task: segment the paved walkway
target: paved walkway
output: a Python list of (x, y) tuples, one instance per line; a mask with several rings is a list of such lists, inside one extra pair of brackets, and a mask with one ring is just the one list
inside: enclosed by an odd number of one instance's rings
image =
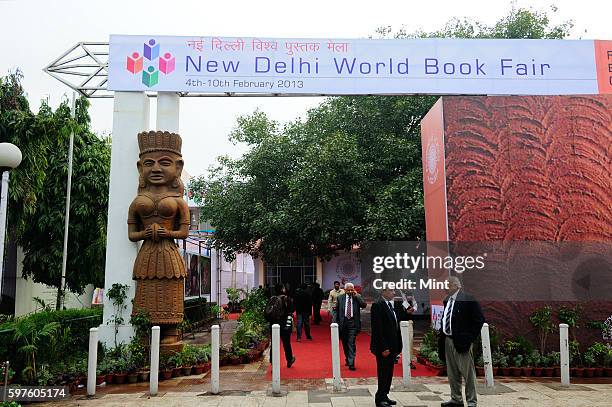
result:
[[(362, 407), (374, 405), (373, 397), (376, 387), (374, 379), (355, 379), (347, 383), (348, 388), (341, 392), (335, 393), (330, 389), (330, 380), (326, 380), (326, 387), (319, 390), (294, 390), (281, 397), (271, 397), (266, 390), (226, 390), (218, 395), (209, 395), (200, 391), (190, 391), (186, 392), (168, 391), (161, 392), (155, 397), (148, 397), (145, 391), (129, 394), (106, 394), (93, 399), (87, 399), (82, 396), (73, 398), (68, 401), (41, 404), (41, 406), (81, 406), (85, 407), (112, 406), (147, 406), (250, 407), (260, 406), (267, 407), (296, 407), (300, 406), (319, 407)], [(479, 387), (479, 406), (541, 406), (545, 407), (560, 406), (609, 406), (612, 399), (612, 384), (595, 384), (573, 385), (567, 390), (553, 383), (518, 382), (505, 382), (498, 385), (493, 394), (488, 394), (483, 387)], [(411, 407), (440, 406), (441, 402), (450, 398), (448, 384), (435, 382), (417, 383), (410, 392), (391, 391), (390, 397), (398, 402), (398, 406)], [(401, 383), (397, 381), (393, 384), (398, 387)]]

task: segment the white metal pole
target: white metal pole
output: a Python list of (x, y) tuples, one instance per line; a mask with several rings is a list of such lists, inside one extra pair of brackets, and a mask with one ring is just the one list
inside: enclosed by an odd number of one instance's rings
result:
[(561, 383), (562, 386), (570, 386), (569, 363), (570, 365), (569, 356), (569, 351), (568, 328), (568, 324), (559, 324), (560, 339), (560, 343)]
[(87, 395), (91, 397), (95, 396), (96, 389), (97, 365), (98, 336), (98, 328), (90, 328), (88, 363), (87, 390)]
[(151, 331), (150, 362), (150, 390), (149, 392), (151, 396), (156, 396), (158, 392), (158, 385), (159, 365), (160, 357), (159, 359), (160, 347), (160, 326), (153, 326)]
[(272, 394), (280, 394), (280, 324), (273, 324), (272, 327)]
[[(409, 344), (408, 357), (409, 367), (411, 363), (412, 362), (412, 358), (414, 355), (412, 354), (414, 338), (414, 324), (412, 320), (411, 320), (409, 321), (408, 322), (408, 332)], [(411, 378), (411, 374), (410, 372), (410, 376)]]
[(485, 387), (494, 388), (494, 380), (492, 363), (491, 350), (490, 340), (489, 327), (488, 323), (484, 323), (481, 329), (482, 348), (485, 374)]
[(4, 250), (6, 230), (7, 204), (8, 197), (9, 177), (9, 171), (3, 171), (2, 176), (0, 198), (0, 303), (1, 301), (2, 285), (4, 273)]
[(410, 344), (409, 327), (408, 321), (400, 321), (400, 330), (402, 342), (402, 361), (403, 385), (407, 386), (411, 385), (411, 378), (410, 363), (411, 359), (410, 350), (411, 342)]
[(211, 345), (211, 394), (218, 394), (220, 390), (219, 375), (219, 350), (220, 342), (219, 325), (213, 325), (211, 331), (212, 336)]
[[(62, 261), (61, 280), (57, 301), (57, 309), (61, 309), (64, 299), (67, 259), (67, 255), (69, 232), (69, 221), (71, 197), (71, 185), (73, 162), (74, 138), (74, 132), (71, 128), (70, 135), (68, 157), (68, 164), (67, 185), (65, 209), (65, 217), (64, 232)], [(71, 115), (74, 120), (76, 114), (76, 104), (75, 95), (74, 91), (72, 96)]]
[(339, 329), (337, 323), (333, 323), (330, 325), (331, 331), (332, 360), (333, 372), (333, 385), (334, 391), (341, 391), (341, 376), (340, 363), (339, 340)]

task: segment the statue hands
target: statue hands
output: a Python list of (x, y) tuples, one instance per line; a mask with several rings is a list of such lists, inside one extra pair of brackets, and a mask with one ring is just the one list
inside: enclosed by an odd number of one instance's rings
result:
[[(144, 231), (145, 239), (154, 240), (152, 241), (157, 241), (159, 237), (164, 237), (166, 232), (164, 228), (162, 227), (157, 223), (152, 223), (146, 227)], [(160, 236), (160, 229), (162, 229), (164, 234)]]
[(159, 226), (158, 224), (157, 237), (160, 238), (165, 238), (170, 237), (170, 231), (169, 231), (162, 226)]

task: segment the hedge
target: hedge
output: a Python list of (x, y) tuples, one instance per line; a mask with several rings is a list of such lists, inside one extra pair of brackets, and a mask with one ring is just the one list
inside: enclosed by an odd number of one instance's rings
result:
[[(4, 361), (8, 359), (16, 372), (21, 368), (23, 363), (21, 355), (17, 354), (18, 344), (13, 341), (14, 333), (14, 328), (17, 322), (26, 320), (34, 324), (38, 331), (47, 324), (53, 322), (59, 322), (61, 329), (69, 328), (70, 332), (67, 339), (68, 343), (63, 343), (61, 347), (65, 349), (69, 349), (72, 355), (80, 353), (87, 352), (89, 341), (89, 329), (98, 326), (102, 323), (102, 308), (94, 308), (92, 309), (71, 309), (56, 311), (42, 311), (6, 321), (0, 324), (0, 360)], [(41, 346), (38, 352), (39, 358), (45, 359), (45, 346)]]

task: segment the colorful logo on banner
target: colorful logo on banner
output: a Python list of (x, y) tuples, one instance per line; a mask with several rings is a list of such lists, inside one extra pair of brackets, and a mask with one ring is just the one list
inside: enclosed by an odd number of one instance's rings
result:
[(148, 87), (153, 87), (159, 83), (160, 76), (160, 72), (164, 75), (170, 75), (175, 69), (175, 58), (169, 51), (162, 55), (160, 51), (160, 44), (153, 38), (143, 44), (143, 50), (142, 54), (136, 51), (127, 56), (126, 69), (135, 76), (140, 75), (143, 84)]

